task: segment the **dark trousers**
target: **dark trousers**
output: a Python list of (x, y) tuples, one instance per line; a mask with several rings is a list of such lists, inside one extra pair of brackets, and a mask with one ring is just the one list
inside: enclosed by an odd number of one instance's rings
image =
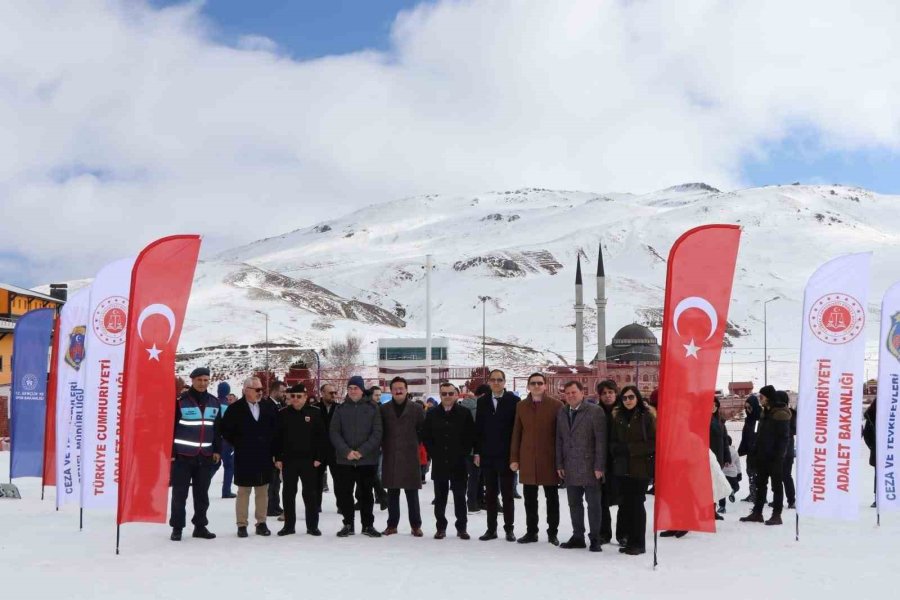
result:
[(786, 456), (783, 462), (782, 471), (784, 494), (789, 505), (795, 505), (796, 493), (794, 481), (792, 474), (793, 469), (794, 457), (792, 456)]
[[(601, 485), (600, 503), (601, 525), (600, 523), (599, 535), (602, 540), (613, 540), (612, 522), (610, 508), (610, 504), (613, 499), (611, 491), (612, 485)], [(615, 531), (616, 539), (623, 537), (625, 529), (622, 524), (622, 512), (617, 510), (617, 515)]]
[[(404, 489), (407, 502), (407, 506), (410, 526), (414, 529), (420, 528), (422, 524), (419, 501), (418, 489)], [(387, 526), (393, 528), (397, 528), (400, 520), (400, 489), (387, 489), (388, 511), (388, 517)]]
[(559, 519), (559, 487), (556, 485), (548, 485), (540, 486), (536, 485), (524, 484), (524, 503), (526, 514), (526, 524), (527, 528), (526, 532), (530, 534), (537, 534), (539, 526), (538, 503), (538, 488), (543, 487), (546, 504), (547, 522), (548, 527), (547, 530), (548, 535), (556, 535), (558, 531)]
[(281, 472), (273, 466), (272, 470), (272, 474), (268, 488), (268, 507), (267, 512), (270, 514), (278, 513), (281, 509), (280, 504)]
[(583, 538), (585, 533), (584, 518), (584, 507), (583, 498), (587, 499), (587, 512), (591, 538), (596, 539), (601, 529), (601, 499), (603, 495), (599, 484), (591, 486), (575, 486), (568, 483), (566, 490), (573, 531), (573, 537)]
[(641, 550), (645, 549), (646, 521), (645, 499), (649, 480), (629, 477), (619, 477), (619, 484), (620, 495), (619, 500), (619, 520), (617, 524), (617, 535), (627, 538), (627, 547)]
[(354, 506), (354, 488), (355, 490), (355, 499), (359, 503), (360, 519), (363, 527), (368, 527), (374, 525), (373, 504), (374, 504), (372, 491), (377, 467), (373, 465), (352, 466), (348, 465), (335, 465), (333, 471), (335, 494), (338, 508), (343, 517), (343, 524), (354, 526), (355, 515)]
[(761, 512), (766, 504), (768, 490), (767, 487), (770, 479), (773, 492), (773, 510), (780, 512), (783, 508), (784, 493), (782, 475), (779, 469), (772, 469), (770, 465), (764, 464), (756, 465), (756, 493), (754, 507), (754, 512)]
[(222, 443), (222, 448), (221, 461), (223, 469), (223, 478), (222, 493), (223, 497), (233, 492), (231, 487), (233, 483), (234, 469), (234, 448), (229, 444), (223, 440)]
[(467, 508), (466, 503), (467, 481), (465, 473), (460, 473), (449, 478), (433, 479), (435, 499), (434, 510), (436, 521), (436, 530), (441, 531), (446, 531), (448, 524), (445, 514), (449, 493), (452, 489), (455, 517), (455, 527), (458, 532), (464, 532), (467, 528)]
[(208, 490), (212, 476), (216, 469), (216, 465), (212, 463), (210, 458), (204, 457), (185, 457), (177, 456), (172, 464), (171, 475), (172, 496), (169, 525), (174, 528), (181, 529), (185, 527), (186, 521), (186, 504), (189, 487), (192, 492), (194, 513), (192, 521), (195, 527), (204, 527), (208, 524), (207, 513), (209, 506)]
[(296, 522), (296, 497), (299, 479), (302, 486), (302, 496), (305, 512), (306, 529), (317, 529), (319, 520), (318, 505), (320, 495), (319, 488), (319, 477), (317, 469), (313, 465), (311, 460), (305, 460), (301, 462), (284, 462), (282, 474), (283, 483), (284, 521), (284, 527), (288, 529), (294, 529)]
[(467, 481), (466, 500), (470, 510), (480, 509), (480, 505), (484, 498), (484, 490), (481, 481), (481, 471), (479, 467), (474, 464), (474, 457), (471, 455), (466, 457)]
[(489, 466), (485, 466), (481, 468), (484, 479), (487, 516), (487, 528), (491, 531), (496, 531), (498, 522), (498, 491), (502, 499), (504, 518), (504, 529), (511, 532), (514, 527), (514, 506), (513, 489), (514, 473), (507, 466), (499, 469)]

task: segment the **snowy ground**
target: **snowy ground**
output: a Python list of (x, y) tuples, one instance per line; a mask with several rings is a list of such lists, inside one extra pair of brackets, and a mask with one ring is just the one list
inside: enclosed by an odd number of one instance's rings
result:
[[(8, 597), (34, 599), (190, 598), (199, 599), (310, 597), (400, 599), (601, 597), (610, 598), (802, 598), (873, 597), (883, 586), (876, 576), (896, 567), (894, 536), (900, 535), (900, 515), (884, 515), (881, 528), (875, 528), (875, 511), (870, 509), (872, 472), (867, 468), (859, 490), (861, 520), (851, 523), (804, 520), (801, 524), (801, 542), (794, 542), (793, 511), (785, 511), (786, 526), (774, 527), (738, 523), (737, 519), (749, 510), (748, 503), (732, 503), (717, 535), (691, 534), (680, 540), (660, 539), (660, 568), (652, 570), (652, 554), (632, 558), (618, 553), (616, 546), (605, 546), (602, 554), (563, 550), (547, 545), (542, 530), (541, 543), (523, 546), (499, 540), (486, 543), (474, 539), (485, 530), (485, 514), (469, 515), (470, 542), (456, 539), (433, 540), (432, 485), (429, 481), (421, 495), (426, 538), (411, 538), (406, 521), (401, 521), (401, 535), (379, 539), (334, 537), (340, 523), (331, 494), (327, 494), (319, 539), (300, 534), (283, 538), (235, 538), (233, 501), (211, 494), (210, 529), (220, 536), (212, 542), (187, 538), (180, 543), (169, 542), (167, 526), (136, 524), (122, 526), (122, 554), (115, 557), (115, 520), (112, 512), (87, 512), (84, 531), (78, 532), (78, 510), (71, 508), (55, 512), (49, 487), (47, 500), (41, 502), (39, 480), (17, 479), (23, 500), (0, 500), (0, 583)], [(565, 493), (561, 493), (560, 539), (566, 540), (571, 532)], [(517, 534), (524, 534), (524, 507), (516, 501)], [(0, 453), (0, 473), (8, 473), (9, 452)], [(387, 512), (376, 513), (376, 527), (384, 528)], [(213, 493), (221, 490), (221, 470), (210, 488)], [(652, 525), (648, 523), (648, 549), (652, 547)], [(275, 532), (281, 524), (270, 518), (269, 527)], [(652, 516), (653, 498), (648, 496), (647, 511)], [(452, 528), (452, 505), (448, 509)]]

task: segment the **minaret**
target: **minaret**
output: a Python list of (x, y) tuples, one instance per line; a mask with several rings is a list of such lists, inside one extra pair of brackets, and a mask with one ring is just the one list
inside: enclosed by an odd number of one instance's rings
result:
[(576, 366), (584, 366), (583, 349), (583, 315), (584, 311), (583, 296), (583, 289), (580, 262), (580, 251), (579, 251), (577, 263), (575, 286), (575, 303), (576, 325)]
[(605, 275), (602, 252), (602, 244), (600, 244), (598, 250), (597, 285), (596, 308), (597, 306), (597, 333), (598, 343), (597, 362), (602, 363), (606, 362), (606, 339), (605, 335), (606, 323), (606, 308), (607, 300), (605, 292)]

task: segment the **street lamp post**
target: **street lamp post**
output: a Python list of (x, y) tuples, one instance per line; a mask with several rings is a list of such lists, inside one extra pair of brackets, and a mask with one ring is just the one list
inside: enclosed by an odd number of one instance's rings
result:
[(768, 385), (767, 376), (767, 363), (768, 359), (767, 350), (767, 304), (773, 301), (780, 299), (780, 296), (776, 296), (765, 301), (764, 302), (764, 385)]
[(483, 323), (482, 346), (482, 377), (486, 379), (487, 377), (486, 372), (486, 301), (491, 298), (488, 296), (479, 296), (479, 300), (482, 302), (483, 308)]

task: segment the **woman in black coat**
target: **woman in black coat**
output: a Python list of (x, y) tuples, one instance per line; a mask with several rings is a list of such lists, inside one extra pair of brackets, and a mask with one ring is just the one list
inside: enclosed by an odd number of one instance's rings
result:
[(788, 405), (789, 399), (786, 392), (776, 391), (770, 395), (765, 393), (763, 397), (764, 409), (763, 417), (760, 422), (756, 443), (748, 460), (754, 467), (758, 476), (757, 489), (753, 511), (746, 517), (741, 518), (741, 522), (763, 522), (762, 510), (766, 503), (767, 485), (770, 479), (773, 491), (773, 511), (770, 519), (766, 521), (766, 525), (782, 525), (781, 514), (783, 506), (783, 466), (790, 438), (790, 425), (792, 414)]
[[(749, 456), (755, 444), (757, 434), (756, 432), (757, 424), (762, 415), (762, 411), (760, 403), (756, 395), (751, 394), (747, 399), (745, 403), (745, 419), (740, 443), (738, 449), (738, 456)], [(748, 478), (749, 492), (748, 496), (742, 500), (748, 502), (753, 502), (756, 494), (756, 475), (755, 470), (748, 459), (746, 462), (746, 470)]]

